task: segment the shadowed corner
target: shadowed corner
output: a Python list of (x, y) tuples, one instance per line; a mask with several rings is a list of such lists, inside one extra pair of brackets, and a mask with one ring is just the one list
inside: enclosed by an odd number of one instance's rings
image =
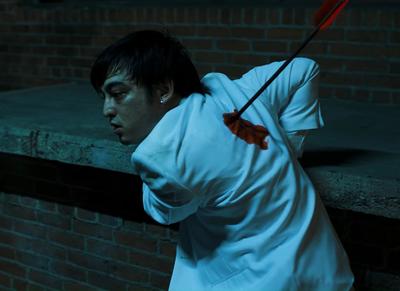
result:
[(324, 149), (322, 150), (317, 150), (305, 151), (302, 156), (299, 160), (300, 164), (304, 167), (330, 166), (337, 166), (352, 163), (361, 159), (367, 159), (367, 158), (380, 153), (375, 151), (370, 150), (358, 149)]

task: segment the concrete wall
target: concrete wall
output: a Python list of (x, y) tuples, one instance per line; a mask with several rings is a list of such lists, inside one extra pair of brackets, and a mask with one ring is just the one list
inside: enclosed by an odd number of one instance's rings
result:
[[(189, 48), (201, 74), (211, 71), (219, 71), (237, 77), (253, 66), (287, 58), (312, 31), (312, 16), (321, 1), (308, 1), (294, 7), (276, 4), (265, 6), (260, 5), (245, 7), (245, 1), (235, 1), (236, 5), (230, 7), (205, 5), (188, 7), (167, 5), (159, 7), (155, 4), (151, 6), (114, 4), (115, 1), (79, 1), (56, 1), (38, 4), (36, 0), (6, 0), (0, 2), (0, 88), (4, 90), (29, 87), (75, 80), (88, 79), (90, 67), (95, 55), (113, 41), (134, 30), (146, 28), (168, 28)], [(301, 54), (314, 59), (321, 65), (321, 98), (340, 98), (357, 100), (363, 102), (375, 102), (387, 104), (400, 103), (399, 71), (400, 57), (400, 28), (399, 5), (391, 1), (384, 1), (378, 6), (378, 1), (367, 1), (367, 5), (354, 0), (339, 17), (331, 29), (318, 35)]]

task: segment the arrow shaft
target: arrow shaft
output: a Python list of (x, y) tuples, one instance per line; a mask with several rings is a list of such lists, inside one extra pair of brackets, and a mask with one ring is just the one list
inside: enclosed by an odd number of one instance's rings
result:
[(344, 1), (340, 2), (338, 2), (336, 6), (328, 13), (315, 29), (302, 44), (277, 70), (255, 94), (253, 97), (249, 99), (243, 107), (239, 110), (237, 115), (236, 118), (238, 119), (245, 110), (259, 97), (262, 93), (278, 76), (288, 65), (306, 46), (315, 36), (320, 30), (322, 25), (326, 22), (326, 20), (330, 18), (330, 16), (334, 14)]

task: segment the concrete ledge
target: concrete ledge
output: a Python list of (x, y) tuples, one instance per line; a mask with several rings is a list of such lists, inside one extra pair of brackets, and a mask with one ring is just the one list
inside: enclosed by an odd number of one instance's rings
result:
[[(400, 122), (399, 106), (387, 106), (323, 99), (323, 95), (321, 101), (326, 127), (313, 132), (307, 141), (305, 152), (301, 162), (327, 205), (337, 208), (347, 209), (392, 218), (400, 219), (400, 130), (397, 126)], [(97, 97), (87, 82), (57, 85), (46, 87), (12, 91), (0, 93), (1, 106), (0, 111), (0, 152), (9, 153), (94, 167), (127, 173), (132, 173), (129, 162), (131, 153), (136, 146), (122, 146), (102, 115), (102, 100)]]

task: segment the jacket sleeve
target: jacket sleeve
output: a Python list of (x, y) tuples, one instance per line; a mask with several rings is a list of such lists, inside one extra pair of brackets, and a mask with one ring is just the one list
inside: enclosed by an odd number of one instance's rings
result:
[[(303, 149), (303, 144), (308, 130), (324, 127), (324, 122), (321, 113), (320, 104), (318, 98), (319, 66), (316, 62), (308, 58), (298, 57), (292, 61), (259, 97), (262, 102), (272, 109), (277, 116), (280, 124), (286, 133), (290, 144), (297, 156), (301, 156)], [(271, 63), (263, 66), (256, 67), (242, 76), (241, 83), (247, 87), (254, 87), (254, 94), (276, 71), (285, 61)]]
[[(182, 184), (180, 181), (179, 173), (174, 170), (177, 168), (169, 164), (168, 161), (157, 159), (153, 157), (144, 156), (136, 157), (132, 160), (135, 170), (140, 176), (143, 182), (143, 203), (144, 209), (153, 219), (162, 224), (170, 224), (178, 222), (186, 218), (196, 212), (201, 202), (201, 197)], [(169, 155), (165, 154), (164, 157)]]
[(319, 128), (324, 126), (323, 118), (321, 114), (320, 105), (318, 98), (319, 74), (319, 66), (315, 61), (304, 58), (297, 58), (290, 69), (289, 76), (289, 82), (290, 90), (288, 96), (282, 96), (283, 98), (280, 104), (279, 119), (281, 125), (287, 132), (290, 131), (306, 130)]

